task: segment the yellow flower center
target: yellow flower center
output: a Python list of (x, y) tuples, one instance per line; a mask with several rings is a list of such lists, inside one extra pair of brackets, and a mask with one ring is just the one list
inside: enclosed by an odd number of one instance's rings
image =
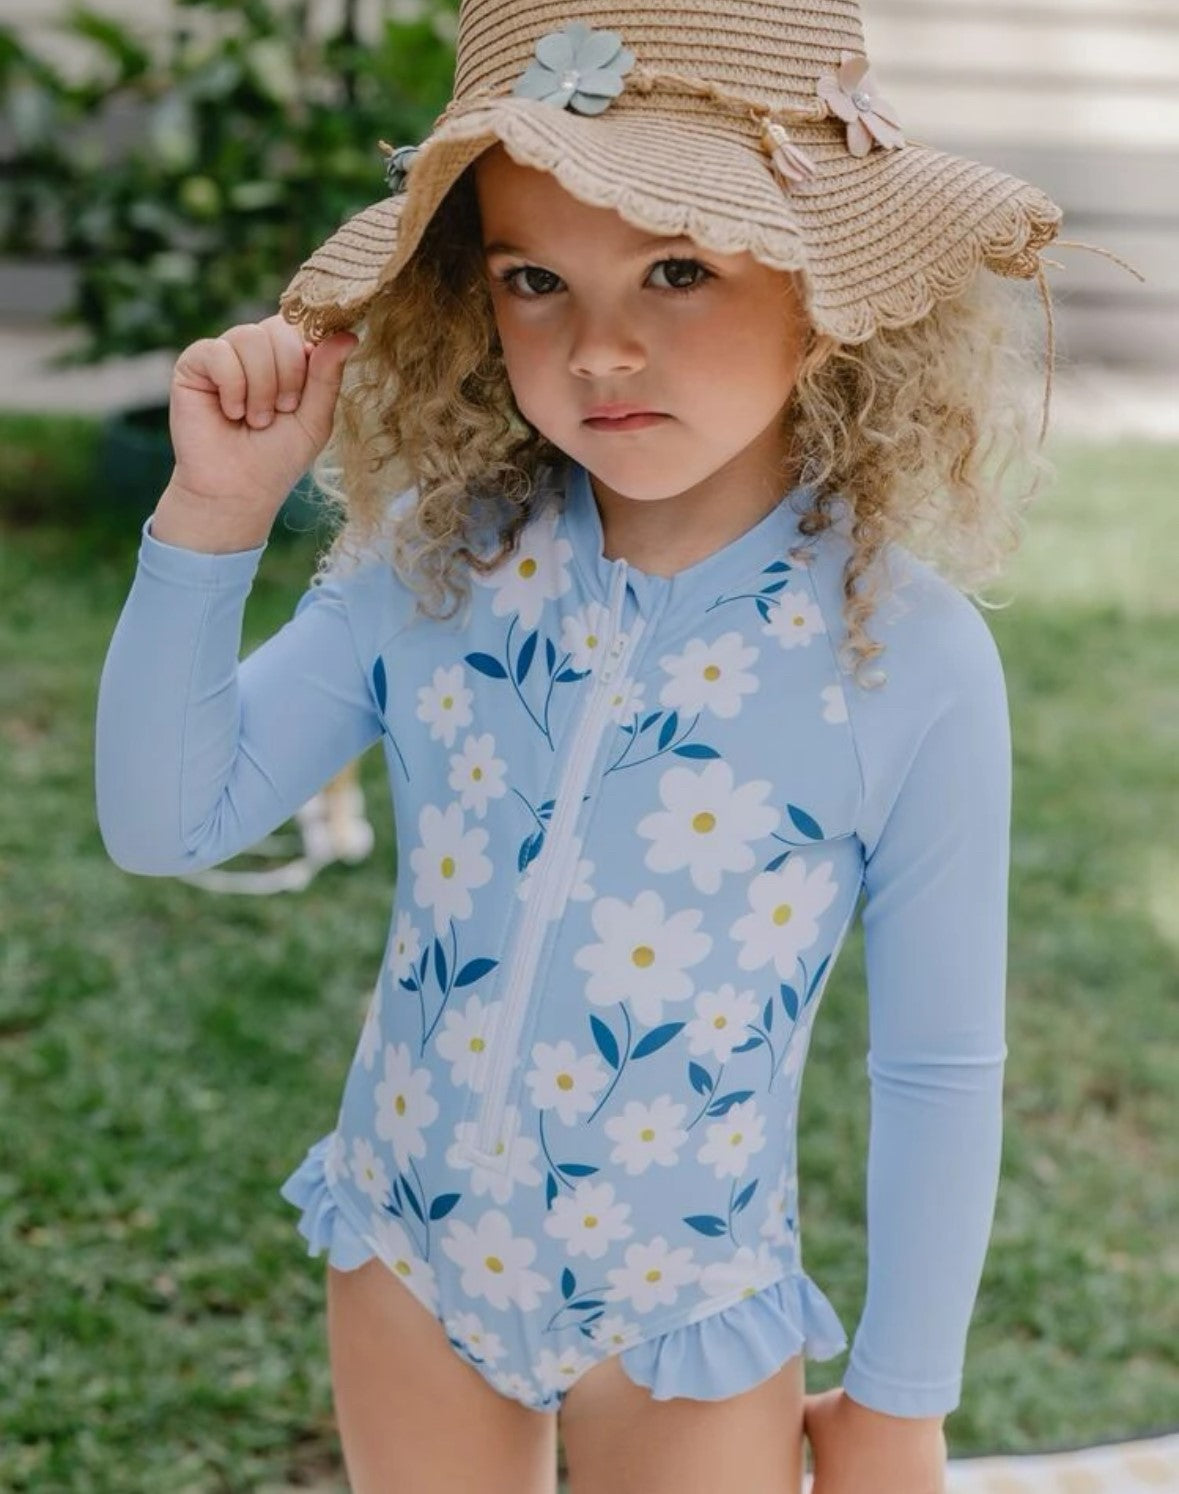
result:
[(440, 864), (440, 868), (442, 876), (447, 879), (453, 878), (456, 870), (456, 864), (453, 857), (447, 856), (442, 859)]
[(646, 1280), (653, 1283), (656, 1282), (662, 1278), (662, 1273), (658, 1268), (653, 1268), (644, 1275)]
[(655, 957), (653, 949), (648, 946), (642, 945), (636, 947), (632, 953), (632, 961), (637, 967), (645, 969), (653, 964)]
[(498, 1257), (492, 1256), (485, 1257), (485, 1264), (488, 1269), (494, 1273), (501, 1274), (505, 1269), (503, 1263)]
[(472, 779), (477, 782), (482, 780), (484, 775), (481, 767), (476, 766), (472, 770)]
[(732, 1135), (730, 1139), (730, 1144), (734, 1146), (739, 1145), (743, 1140), (743, 1133), (737, 1132)]
[(570, 1091), (574, 1086), (574, 1079), (569, 1073), (563, 1072), (556, 1076), (556, 1084), (558, 1088), (564, 1091)]
[(755, 1295), (757, 1289), (751, 1285), (749, 1285), (743, 1289), (741, 1294), (742, 1298), (746, 1298)]
[(781, 904), (774, 908), (772, 916), (772, 921), (779, 926), (785, 925), (790, 919), (793, 911), (790, 904)]
[(398, 1259), (395, 1263), (395, 1269), (401, 1276), (408, 1276), (412, 1274), (412, 1267), (405, 1259)]
[(795, 615), (792, 619), (793, 624), (797, 626), (803, 626), (805, 623), (805, 618), (801, 615)]
[(597, 1216), (591, 1215), (586, 1215), (583, 1220), (584, 1227), (593, 1228), (597, 1226), (599, 1222)]
[(705, 679), (711, 682), (713, 682), (720, 678), (721, 672), (720, 667), (714, 664), (710, 664), (704, 668), (703, 673)]
[(718, 1029), (723, 1029), (727, 1024), (727, 1018), (722, 1014), (718, 1014), (713, 1020), (714, 1027)]
[(502, 1140), (497, 1143), (495, 1151), (495, 1155), (502, 1155), (505, 1149), (505, 1145)]
[(640, 1133), (640, 1138), (644, 1141), (649, 1142), (655, 1139), (656, 1133), (653, 1128), (648, 1127), (643, 1129)]
[(701, 812), (693, 817), (692, 824), (693, 829), (699, 833), (709, 833), (716, 827), (716, 816), (710, 812)]
[(394, 1108), (397, 1114), (403, 1116), (406, 1112), (407, 1107), (405, 1098), (403, 1094), (398, 1094), (395, 1099), (394, 1104)]
[(469, 1044), (469, 1050), (476, 1053), (484, 1051), (485, 1047), (485, 1042), (483, 1038), (477, 1036), (470, 1039)]
[(599, 641), (597, 635), (590, 634), (586, 637), (585, 642), (587, 647), (592, 649), (597, 647)]
[(454, 696), (448, 695), (442, 698), (441, 704), (444, 709), (449, 710), (453, 708), (454, 704)]
[(518, 574), (525, 579), (531, 579), (536, 573), (538, 569), (536, 560), (531, 557), (527, 557), (518, 565)]

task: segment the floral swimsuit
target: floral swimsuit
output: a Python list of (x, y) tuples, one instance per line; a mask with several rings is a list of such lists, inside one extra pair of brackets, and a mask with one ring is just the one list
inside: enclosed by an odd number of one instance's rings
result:
[(443, 1325), (452, 1346), (500, 1392), (538, 1410), (555, 1410), (578, 1377), (609, 1354), (656, 1397), (720, 1398), (747, 1390), (797, 1353), (828, 1360), (848, 1346), (838, 1315), (802, 1266), (795, 1140), (801, 1083), (813, 1022), (862, 893), (869, 1027), (868, 1289), (843, 1385), (862, 1404), (899, 1416), (943, 1415), (959, 1403), (966, 1338), (993, 1218), (1000, 1158), (1011, 762), (1002, 666), (987, 625), (967, 598), (901, 546), (888, 548), (892, 593), (869, 621), (885, 683), (861, 690), (837, 663), (849, 515), (809, 542), (797, 529), (803, 488), (725, 547), (667, 579), (608, 558), (588, 472), (572, 461), (549, 484), (514, 553), (489, 576), (471, 575), (471, 602), (456, 620), (415, 616), (414, 598), (378, 552), (308, 588), (287, 625), (238, 664), (244, 605), (264, 548), (214, 556), (160, 543), (144, 523), (137, 571), (104, 665), (97, 716), (97, 808), (106, 847), (119, 866), (150, 876), (211, 867), (257, 842), (376, 740), (387, 757), (400, 869), (387, 942), (335, 1123), (282, 1185), (310, 1249), (345, 1271), (377, 1256)]

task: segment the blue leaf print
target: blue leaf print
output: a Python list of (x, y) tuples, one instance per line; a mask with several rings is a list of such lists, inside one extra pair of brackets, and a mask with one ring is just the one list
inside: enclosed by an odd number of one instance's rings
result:
[(787, 587), (789, 583), (788, 580), (782, 580), (766, 586), (761, 589), (762, 596), (769, 596), (778, 593)]
[(735, 1213), (742, 1211), (749, 1203), (756, 1189), (758, 1180), (754, 1179), (733, 1201), (732, 1210)]
[(424, 983), (429, 960), (430, 950), (430, 946), (428, 942), (423, 951), (418, 971), (418, 976), (419, 984)]
[(790, 856), (791, 852), (789, 850), (774, 858), (767, 866), (765, 871), (769, 872), (776, 871)]
[(675, 736), (679, 723), (678, 712), (672, 711), (668, 716), (661, 729), (658, 741), (659, 752), (665, 750)]
[(409, 1180), (405, 1175), (401, 1173), (400, 1180), (406, 1198), (420, 1222), (425, 1223), (425, 1215)]
[(661, 717), (662, 712), (658, 710), (646, 716), (639, 729), (640, 733), (645, 732)]
[(444, 1218), (454, 1209), (462, 1195), (458, 1193), (438, 1195), (432, 1202), (429, 1213), (430, 1221), (436, 1221)]
[(772, 574), (785, 572), (789, 572), (792, 568), (790, 564), (786, 561), (778, 560), (766, 566), (763, 571), (763, 574)]
[(385, 714), (387, 703), (387, 684), (386, 671), (383, 657), (378, 656), (373, 667), (373, 681), (375, 697), (381, 714)]
[(434, 939), (434, 955), (435, 973), (440, 990), (447, 990), (447, 963), (445, 954), (440, 940)]
[(788, 811), (794, 824), (803, 835), (815, 840), (823, 840), (823, 831), (815, 820), (803, 810), (793, 805), (787, 805)]
[(555, 799), (550, 799), (539, 806), (537, 812), (540, 818), (545, 819), (550, 817), (555, 807)]
[(701, 743), (688, 743), (676, 747), (673, 751), (677, 755), (684, 757), (696, 759), (718, 759), (721, 755), (716, 749)]
[(399, 1183), (395, 1178), (392, 1188), (392, 1204), (387, 1206), (390, 1212), (395, 1213), (399, 1218), (402, 1212), (402, 1207)]
[(466, 663), (479, 672), (492, 679), (506, 680), (508, 676), (506, 669), (497, 659), (490, 655), (479, 652), (466, 655)]
[(758, 598), (756, 602), (757, 609), (761, 615), (764, 621), (769, 622), (770, 607), (768, 602), (762, 598)]
[(617, 1070), (619, 1066), (619, 1050), (616, 1038), (606, 1023), (596, 1016), (591, 1015), (590, 1023), (594, 1039), (599, 1051), (611, 1068)]
[(547, 1176), (546, 1183), (546, 1204), (550, 1209), (558, 1194), (559, 1186), (556, 1177), (550, 1172)]
[(654, 1053), (671, 1041), (684, 1028), (685, 1022), (665, 1024), (657, 1027), (647, 1034), (632, 1050), (632, 1058), (639, 1059)]
[(808, 1000), (812, 996), (822, 980), (823, 974), (829, 964), (831, 956), (827, 954), (818, 967), (811, 981), (808, 993)]
[(753, 1090), (731, 1092), (718, 1100), (708, 1107), (708, 1115), (723, 1116), (735, 1105), (749, 1099), (753, 1095)]
[(728, 1233), (728, 1226), (725, 1220), (713, 1215), (704, 1214), (692, 1216), (684, 1216), (684, 1222), (697, 1231), (707, 1236), (717, 1237)]
[(457, 975), (454, 983), (456, 987), (462, 987), (473, 984), (497, 966), (498, 961), (490, 958), (479, 958), (468, 962)]
[(398, 984), (403, 989), (409, 992), (414, 992), (419, 989), (419, 985), (415, 980), (405, 979), (401, 979)]
[(568, 1176), (583, 1177), (594, 1175), (599, 1171), (598, 1167), (593, 1165), (577, 1163), (559, 1164), (559, 1170)]
[(578, 671), (571, 669), (566, 669), (556, 676), (557, 683), (571, 683), (587, 678), (592, 671)]
[(530, 671), (533, 662), (539, 635), (534, 630), (526, 639), (517, 658), (516, 673), (517, 682), (522, 684)]
[(707, 1094), (712, 1090), (714, 1081), (706, 1069), (701, 1065), (693, 1061), (689, 1063), (689, 1078), (693, 1089), (702, 1094)]
[(557, 657), (556, 649), (551, 639), (546, 637), (545, 643), (547, 671), (551, 677), (553, 675)]
[(743, 1043), (732, 1050), (734, 1053), (738, 1053), (751, 1051), (761, 1045), (763, 1039), (759, 1036), (753, 1035)]
[(567, 1301), (574, 1296), (576, 1289), (576, 1281), (573, 1273), (567, 1266), (563, 1271), (561, 1279), (561, 1290), (563, 1298)]
[(600, 1299), (585, 1299), (572, 1305), (573, 1310), (580, 1312), (593, 1311), (598, 1311), (604, 1309), (606, 1305), (605, 1301)]
[(545, 839), (545, 834), (544, 830), (539, 830), (522, 844), (518, 858), (518, 870), (522, 873), (540, 853)]
[(783, 984), (780, 989), (782, 1003), (792, 1022), (797, 1020), (799, 1005), (799, 999), (797, 993), (791, 986)]
[(588, 1326), (599, 1319), (604, 1316), (604, 1308), (600, 1308), (584, 1317), (579, 1325), (586, 1336), (592, 1338), (592, 1334), (588, 1332)]
[(772, 1031), (773, 1018), (774, 1014), (774, 1005), (772, 997), (766, 1002), (763, 1014), (763, 1024), (768, 1032)]

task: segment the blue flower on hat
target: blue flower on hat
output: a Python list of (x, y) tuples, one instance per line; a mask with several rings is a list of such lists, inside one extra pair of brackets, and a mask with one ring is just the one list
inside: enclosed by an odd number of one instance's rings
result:
[(390, 192), (396, 196), (406, 189), (407, 178), (414, 160), (422, 147), (410, 146), (393, 149), (381, 141), (380, 145), (387, 155), (386, 178)]
[(612, 31), (595, 31), (579, 20), (558, 31), (548, 33), (536, 43), (535, 59), (513, 87), (513, 94), (588, 115), (601, 114), (624, 89), (623, 79), (635, 64), (636, 56), (623, 46), (620, 36)]

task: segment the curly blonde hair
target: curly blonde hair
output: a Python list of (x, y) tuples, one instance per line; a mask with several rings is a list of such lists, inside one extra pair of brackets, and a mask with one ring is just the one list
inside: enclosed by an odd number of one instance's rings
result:
[[(843, 570), (844, 664), (863, 688), (883, 682), (864, 668), (885, 649), (866, 629), (883, 596), (877, 563), (891, 543), (902, 544), (984, 607), (994, 607), (977, 590), (998, 575), (1023, 539), (1022, 513), (1055, 469), (1039, 452), (1026, 375), (1044, 363), (1028, 284), (980, 272), (965, 291), (904, 328), (881, 328), (864, 344), (843, 344), (814, 330), (783, 418), (811, 503), (797, 526), (810, 539), (834, 523), (833, 502), (842, 496), (850, 505), (852, 551)], [(485, 276), (473, 165), (456, 180), (404, 270), (369, 305), (348, 365), (331, 438), (311, 472), (339, 529), (318, 562), (321, 575), (388, 538), (392, 568), (418, 596), (419, 611), (436, 618), (452, 618), (469, 595), (469, 569), (485, 575), (505, 560), (546, 493), (545, 479), (566, 460), (563, 453), (521, 416), (510, 387)], [(417, 500), (390, 516), (390, 497), (412, 487)], [(1030, 481), (1008, 494), (1007, 480), (1025, 470)]]

